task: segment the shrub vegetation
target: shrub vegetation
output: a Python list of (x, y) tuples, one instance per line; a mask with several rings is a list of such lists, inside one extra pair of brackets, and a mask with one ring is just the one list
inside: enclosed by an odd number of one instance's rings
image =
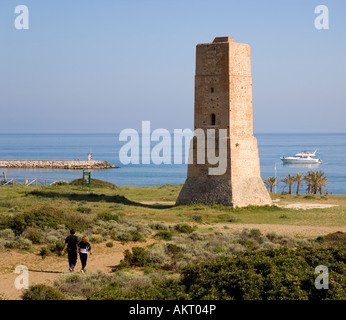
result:
[[(344, 281), (346, 270), (345, 249), (336, 247), (330, 248), (322, 248), (302, 247), (294, 250), (287, 248), (271, 249), (240, 253), (235, 258), (223, 257), (207, 262), (187, 266), (182, 272), (180, 280), (159, 281), (150, 286), (139, 286), (126, 291), (120, 289), (117, 282), (112, 283), (99, 291), (89, 295), (89, 299), (103, 300), (126, 299), (144, 299), (148, 300), (155, 299), (230, 300), (300, 300), (345, 299), (346, 286)], [(316, 278), (315, 267), (322, 264), (329, 267), (329, 290), (319, 290), (315, 288), (314, 282)], [(146, 255), (144, 248), (137, 248), (133, 254), (127, 252), (127, 266), (133, 265), (140, 266), (145, 265)]]
[(22, 296), (23, 301), (24, 300), (64, 300), (65, 296), (56, 288), (43, 284), (37, 284), (32, 286), (27, 290), (26, 290)]

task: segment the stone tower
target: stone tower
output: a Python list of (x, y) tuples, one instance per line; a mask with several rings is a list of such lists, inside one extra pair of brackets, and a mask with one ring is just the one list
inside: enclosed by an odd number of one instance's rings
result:
[[(196, 48), (195, 100), (194, 113), (194, 128), (205, 131), (205, 144), (198, 144), (196, 136), (191, 141), (187, 179), (176, 201), (176, 205), (186, 205), (196, 203), (210, 204), (214, 203), (237, 207), (252, 205), (272, 205), (271, 199), (260, 176), (260, 168), (257, 141), (253, 134), (252, 88), (250, 46), (245, 44), (234, 43), (232, 37), (216, 37), (212, 43), (198, 44)], [(215, 154), (223, 152), (227, 155), (225, 171), (218, 175), (210, 175), (210, 169), (216, 166), (207, 159), (202, 163), (196, 161), (198, 148), (206, 149), (208, 137), (207, 132), (215, 129), (213, 138), (217, 147), (221, 138), (224, 146), (222, 150), (216, 149)], [(219, 134), (221, 131), (226, 132), (222, 139)]]

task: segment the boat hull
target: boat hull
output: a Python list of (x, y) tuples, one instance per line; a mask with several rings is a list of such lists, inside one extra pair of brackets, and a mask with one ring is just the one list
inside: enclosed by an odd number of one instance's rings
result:
[(318, 159), (303, 159), (285, 158), (280, 158), (284, 164), (319, 164), (322, 162)]

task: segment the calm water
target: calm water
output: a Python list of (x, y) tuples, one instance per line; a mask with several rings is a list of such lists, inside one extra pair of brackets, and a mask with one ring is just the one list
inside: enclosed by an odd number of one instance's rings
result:
[[(97, 170), (92, 171), (92, 177), (108, 181), (118, 185), (150, 186), (168, 184), (180, 184), (185, 182), (187, 170), (187, 164), (179, 165), (175, 164), (167, 165), (122, 165), (119, 160), (119, 150), (125, 143), (119, 142), (118, 134), (0, 134), (0, 159), (23, 159), (62, 160), (87, 159), (87, 154), (92, 151), (94, 159), (107, 161), (121, 167), (117, 169)], [(298, 172), (305, 173), (310, 170), (321, 170), (327, 175), (329, 184), (325, 190), (334, 194), (346, 194), (346, 132), (336, 134), (259, 134), (255, 135), (258, 141), (262, 178), (275, 175), (275, 163), (276, 165), (277, 175), (280, 179), (289, 173), (294, 174)], [(39, 169), (1, 169), (1, 177), (4, 170), (8, 178), (39, 178), (71, 181), (82, 176), (82, 171)], [(283, 166), (279, 157), (285, 155), (292, 155), (304, 150), (313, 151), (317, 149), (317, 157), (321, 158), (324, 163), (316, 167), (299, 167)], [(285, 190), (282, 182), (277, 188), (277, 192)], [(152, 146), (156, 146), (157, 142), (152, 142)]]

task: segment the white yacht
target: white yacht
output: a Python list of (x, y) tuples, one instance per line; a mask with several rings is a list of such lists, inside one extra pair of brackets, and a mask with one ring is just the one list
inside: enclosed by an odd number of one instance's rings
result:
[(298, 153), (294, 156), (284, 157), (279, 158), (283, 161), (283, 164), (318, 164), (322, 163), (322, 160), (320, 159), (314, 158), (317, 151), (316, 149), (314, 152), (310, 152), (304, 151), (300, 153)]

